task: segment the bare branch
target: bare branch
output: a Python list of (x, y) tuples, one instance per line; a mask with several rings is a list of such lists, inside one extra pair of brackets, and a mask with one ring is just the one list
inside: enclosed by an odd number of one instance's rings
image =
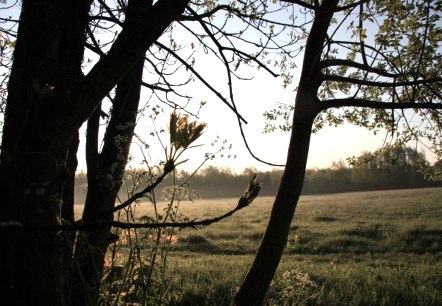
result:
[(228, 51), (241, 55), (246, 58), (253, 61), (258, 64), (258, 66), (264, 69), (265, 70), (274, 77), (278, 77), (279, 75), (276, 73), (275, 73), (264, 64), (256, 58), (256, 57), (246, 53), (238, 49), (234, 48), (227, 47), (223, 47), (222, 49)]
[[(97, 220), (92, 224), (85, 224), (82, 220), (78, 221), (73, 224), (57, 225), (25, 225), (15, 220), (0, 222), (0, 232), (4, 233), (22, 231), (88, 231), (94, 228), (111, 226), (112, 227), (127, 229), (144, 228), (164, 228), (168, 227), (181, 228), (196, 228), (199, 226), (208, 226), (231, 216), (238, 211), (250, 205), (258, 195), (261, 189), (261, 185), (257, 180), (256, 174), (251, 178), (247, 187), (244, 193), (240, 198), (235, 208), (220, 216), (201, 220), (194, 220), (186, 222), (173, 222), (151, 223), (130, 223), (118, 221), (105, 221)], [(156, 181), (153, 185), (152, 189), (155, 188)], [(115, 208), (121, 207), (124, 203)]]
[[(118, 82), (133, 66), (137, 59), (144, 55), (146, 51), (176, 19), (182, 13), (190, 0), (160, 0), (155, 2), (151, 9), (147, 9), (143, 6), (145, 1), (135, 2), (128, 2), (133, 4), (134, 16), (140, 22), (133, 25), (134, 20), (128, 19), (129, 13), (126, 17), (124, 28), (115, 41), (109, 51), (90, 71), (85, 77), (83, 81), (73, 95), (75, 110), (68, 109), (62, 113), (62, 115), (72, 117), (73, 112), (75, 115), (75, 128), (83, 123), (91, 114), (99, 102)], [(130, 46), (129, 50), (126, 46)]]
[(280, 20), (272, 20), (265, 18), (260, 14), (259, 18), (253, 15), (243, 13), (240, 10), (229, 5), (219, 5), (211, 10), (200, 14), (194, 15), (183, 15), (178, 19), (181, 21), (196, 21), (200, 19), (207, 18), (211, 17), (220, 11), (224, 11), (228, 13), (236, 16), (243, 20), (246, 19), (259, 19), (259, 21), (269, 23), (286, 27), (290, 27), (294, 24), (285, 23)]
[(321, 110), (332, 108), (347, 107), (361, 107), (377, 109), (429, 109), (438, 110), (442, 109), (442, 103), (426, 103), (404, 102), (399, 103), (385, 102), (376, 101), (365, 99), (361, 99), (352, 97), (352, 98), (333, 99), (320, 101)]
[(369, 66), (366, 64), (356, 62), (351, 60), (343, 59), (328, 59), (321, 61), (320, 66), (321, 69), (327, 68), (335, 66), (345, 66), (363, 70), (368, 72), (375, 73), (379, 75), (391, 78), (398, 77), (402, 76), (401, 75), (401, 74), (390, 73), (390, 72)]
[(115, 206), (113, 209), (100, 213), (97, 217), (108, 214), (116, 212), (127, 207), (133, 203), (137, 200), (143, 197), (148, 193), (149, 193), (157, 187), (165, 178), (169, 173), (173, 171), (175, 167), (173, 163), (173, 161), (168, 161), (164, 166), (163, 172), (161, 176), (157, 177), (157, 179), (151, 184), (146, 187), (142, 190), (134, 194), (128, 199), (119, 205)]
[(112, 227), (126, 229), (136, 229), (143, 228), (147, 229), (172, 227), (177, 228), (196, 228), (199, 226), (207, 226), (220, 221), (232, 215), (246, 206), (242, 207), (238, 206), (221, 216), (208, 219), (198, 220), (200, 221), (194, 220), (187, 222), (176, 222), (154, 223), (130, 223), (119, 221), (97, 221), (93, 224), (84, 224), (81, 220), (73, 224), (57, 225), (25, 225), (16, 221), (12, 221), (0, 222), (0, 232), (4, 233), (22, 231), (88, 231), (94, 228), (111, 226)]
[(238, 112), (227, 100), (227, 99), (223, 97), (219, 91), (218, 91), (206, 81), (204, 77), (203, 77), (189, 64), (179, 56), (172, 50), (159, 42), (154, 43), (161, 48), (165, 50), (171, 54), (186, 67), (186, 69), (190, 70), (202, 83), (209, 89), (225, 104), (245, 123), (247, 124), (247, 122)]
[(442, 78), (437, 77), (435, 78), (415, 80), (414, 81), (392, 82), (382, 82), (363, 80), (340, 76), (334, 75), (324, 75), (323, 79), (327, 81), (346, 82), (352, 84), (369, 86), (385, 88), (394, 88), (406, 86), (423, 85), (433, 84), (438, 83), (442, 83)]
[(165, 92), (174, 92), (174, 90), (169, 88), (165, 88), (163, 87), (150, 84), (149, 84), (145, 82), (140, 83), (145, 87), (150, 89), (153, 90), (157, 90)]
[(310, 9), (315, 11), (324, 12), (334, 13), (339, 12), (356, 7), (357, 6), (368, 2), (371, 0), (363, 0), (347, 5), (339, 7), (333, 8), (328, 8), (324, 6), (319, 6), (315, 4), (310, 4), (300, 0), (280, 0), (281, 2), (285, 2), (299, 5), (305, 8)]

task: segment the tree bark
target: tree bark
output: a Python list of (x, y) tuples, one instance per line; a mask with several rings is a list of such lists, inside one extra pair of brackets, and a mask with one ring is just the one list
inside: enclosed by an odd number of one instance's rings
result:
[[(321, 110), (321, 106), (316, 94), (322, 81), (322, 76), (319, 64), (328, 29), (333, 13), (324, 10), (317, 12), (307, 41), (302, 71), (295, 103), (295, 109), (286, 165), (272, 210), (268, 225), (256, 257), (243, 283), (235, 297), (235, 303), (239, 306), (255, 306), (262, 305), (266, 294), (279, 263), (286, 245), (290, 227), (302, 189), (306, 167), (310, 142), (311, 130), (314, 119)], [(325, 8), (335, 8), (338, 0), (324, 0), (321, 6)]]
[(67, 172), (66, 174), (67, 178), (63, 192), (62, 206), (61, 213), (61, 217), (64, 222), (72, 224), (75, 220), (74, 219), (74, 208), (75, 200), (74, 196), (75, 184), (75, 175), (78, 165), (77, 154), (79, 143), (79, 136), (78, 131), (73, 139), (71, 144), (69, 148), (66, 160), (66, 168)]
[[(68, 147), (73, 141), (74, 132), (62, 142), (66, 146), (60, 146), (51, 136), (63, 130), (63, 126), (53, 123), (58, 114), (52, 112), (54, 104), (65, 105), (70, 103), (66, 96), (82, 77), (81, 69), (89, 5), (88, 2), (47, 0), (47, 1), (23, 1), (13, 65), (9, 82), (7, 103), (2, 138), (2, 147), (0, 159), (0, 221), (15, 221), (27, 225), (58, 225), (61, 221), (61, 202), (67, 177), (66, 159)], [(2, 303), (9, 305), (60, 305), (64, 304), (63, 289), (63, 238), (59, 233), (38, 231), (32, 232), (0, 233), (0, 262), (4, 263), (0, 285)]]
[[(115, 97), (110, 120), (107, 127), (103, 143), (102, 151), (98, 154), (98, 130), (100, 109), (98, 109), (88, 122), (87, 140), (88, 190), (82, 219), (87, 224), (93, 226), (97, 218), (103, 221), (113, 221), (113, 213), (102, 214), (114, 208), (117, 195), (120, 188), (134, 132), (138, 109), (144, 64), (144, 58), (139, 60), (126, 77), (118, 84)], [(75, 255), (81, 271), (81, 282), (76, 288), (73, 295), (73, 305), (85, 305), (85, 301), (95, 305), (98, 297), (100, 283), (103, 270), (103, 264), (108, 245), (112, 242), (110, 227), (96, 227), (87, 232), (85, 239), (80, 241)]]
[(267, 228), (259, 249), (254, 261), (242, 285), (235, 298), (236, 305), (246, 306), (262, 305), (264, 298), (282, 255), (286, 244), (290, 226), (302, 188), (309, 148), (312, 123), (315, 117), (315, 113), (309, 113), (304, 116), (300, 114), (301, 112), (295, 110), (295, 118), (293, 122), (292, 132), (286, 166), (283, 175), (273, 207)]

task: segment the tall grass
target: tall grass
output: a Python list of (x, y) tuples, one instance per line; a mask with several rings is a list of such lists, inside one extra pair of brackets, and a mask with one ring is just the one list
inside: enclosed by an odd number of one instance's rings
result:
[[(301, 198), (292, 224), (285, 254), (267, 296), (266, 305), (442, 305), (442, 188), (352, 193), (317, 196), (305, 196)], [(165, 277), (171, 290), (178, 293), (178, 297), (166, 305), (231, 305), (235, 293), (252, 261), (266, 227), (273, 199), (269, 197), (258, 198), (252, 206), (224, 221), (206, 228), (181, 230), (177, 234), (179, 242), (172, 246), (168, 254)], [(230, 199), (204, 200), (180, 204), (180, 213), (192, 219), (217, 215), (236, 205), (236, 200)], [(148, 213), (151, 208), (142, 205), (136, 209), (140, 215)]]

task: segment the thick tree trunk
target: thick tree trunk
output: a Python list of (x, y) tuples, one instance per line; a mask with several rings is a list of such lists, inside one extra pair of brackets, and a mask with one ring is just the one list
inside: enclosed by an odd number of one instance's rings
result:
[(295, 116), (287, 161), (285, 169), (273, 207), (268, 226), (253, 264), (246, 277), (242, 286), (236, 296), (235, 301), (237, 305), (252, 306), (257, 305), (261, 305), (280, 260), (287, 241), (289, 229), (302, 188), (308, 154), (312, 123), (316, 113), (305, 114), (305, 116), (299, 112), (295, 112)]
[[(81, 125), (93, 113), (99, 102), (127, 73), (170, 24), (182, 13), (189, 0), (158, 0), (150, 11), (152, 0), (135, 0), (129, 2), (132, 12), (126, 19), (123, 30), (106, 56), (91, 71), (85, 78), (80, 73), (89, 8), (91, 0), (82, 1), (68, 0), (24, 0), (8, 89), (8, 97), (2, 136), (2, 143), (0, 159), (0, 222), (17, 221), (25, 226), (48, 226), (61, 224), (63, 191), (69, 176), (67, 165), (68, 152)], [(0, 261), (6, 265), (0, 280), (0, 294), (2, 301), (9, 305), (64, 305), (63, 289), (64, 254), (67, 249), (63, 235), (55, 231), (39, 231), (7, 232), (3, 230), (0, 234)]]
[[(111, 210), (115, 205), (116, 198), (120, 188), (134, 132), (139, 102), (144, 61), (142, 58), (134, 67), (124, 79), (118, 84), (115, 97), (110, 120), (105, 134), (102, 151), (98, 153), (98, 138), (99, 110), (89, 119), (87, 137), (88, 189), (83, 217), (84, 222), (93, 226), (97, 219), (108, 221), (113, 220), (113, 213), (102, 214)], [(85, 301), (91, 301), (94, 305), (98, 299), (99, 286), (103, 269), (104, 258), (108, 246), (112, 241), (110, 227), (97, 227), (90, 230), (86, 235), (80, 246), (76, 246), (78, 250), (76, 257), (80, 265), (82, 284), (78, 287), (83, 289), (74, 295), (74, 305), (84, 305)]]
[[(333, 13), (325, 11), (317, 12), (307, 41), (301, 76), (296, 99), (292, 130), (286, 165), (274, 204), (266, 231), (255, 259), (246, 277), (235, 298), (236, 306), (257, 306), (262, 305), (267, 291), (278, 266), (287, 242), (290, 226), (302, 189), (308, 155), (312, 124), (316, 116), (321, 110), (321, 106), (317, 96), (317, 92), (322, 80), (320, 66), (321, 55), (329, 26)], [(321, 8), (335, 8), (338, 0), (326, 0), (322, 2)]]
[[(66, 97), (69, 92), (82, 77), (81, 70), (87, 21), (88, 6), (87, 2), (50, 0), (44, 1), (23, 1), (13, 65), (9, 82), (7, 103), (3, 130), (0, 169), (0, 222), (13, 220), (27, 226), (39, 226), (58, 225), (61, 221), (61, 204), (65, 183), (68, 177), (66, 165), (67, 154), (75, 134), (75, 130), (67, 130), (57, 123), (57, 114), (53, 105), (58, 107), (71, 103)], [(1, 298), (4, 305), (63, 305), (63, 261), (64, 241), (63, 236), (54, 231), (26, 231), (0, 234), (0, 260), (4, 265), (0, 282)]]

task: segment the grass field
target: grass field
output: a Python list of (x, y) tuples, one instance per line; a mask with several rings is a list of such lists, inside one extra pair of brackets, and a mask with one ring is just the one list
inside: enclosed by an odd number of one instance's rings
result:
[[(266, 305), (442, 305), (442, 188), (426, 189), (364, 192), (302, 197), (297, 209), (286, 250), (266, 300)], [(163, 257), (162, 284), (166, 283), (168, 299), (163, 299), (163, 304), (176, 305), (231, 305), (234, 294), (250, 266), (268, 221), (273, 198), (264, 197), (256, 200), (252, 205), (226, 220), (206, 228), (182, 230), (176, 233), (177, 243), (169, 246)], [(219, 199), (180, 203), (179, 212), (190, 219), (212, 217), (223, 213), (236, 205), (236, 199)], [(152, 213), (147, 204), (137, 207), (137, 215)]]

